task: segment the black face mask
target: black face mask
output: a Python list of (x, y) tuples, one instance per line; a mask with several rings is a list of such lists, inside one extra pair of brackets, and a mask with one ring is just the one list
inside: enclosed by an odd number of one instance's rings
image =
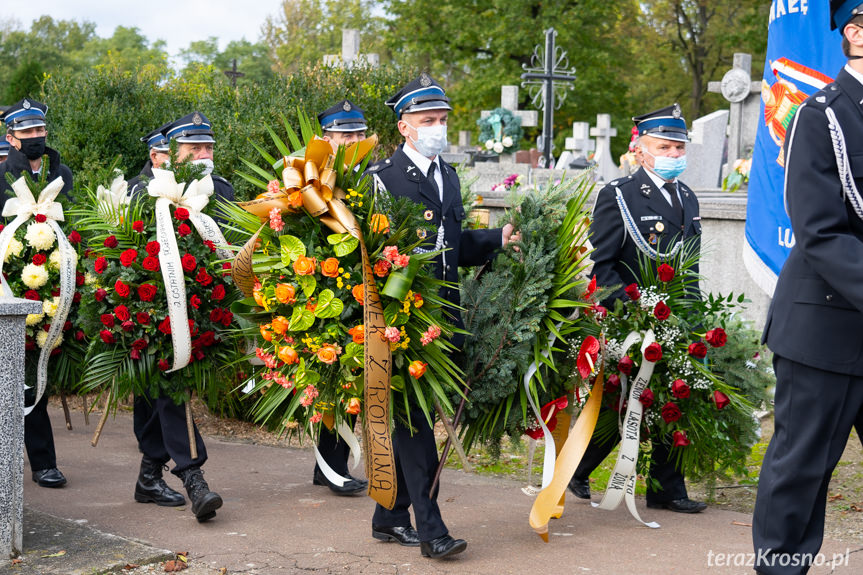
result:
[(21, 143), (20, 151), (30, 160), (35, 160), (40, 158), (44, 155), (46, 147), (46, 136), (36, 137), (22, 139), (18, 139)]

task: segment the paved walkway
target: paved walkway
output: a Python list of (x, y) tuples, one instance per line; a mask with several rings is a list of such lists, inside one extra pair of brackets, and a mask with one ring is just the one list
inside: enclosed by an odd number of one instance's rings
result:
[[(746, 566), (716, 566), (717, 558), (751, 553), (749, 515), (713, 509), (692, 516), (648, 509), (639, 501), (641, 517), (661, 523), (661, 529), (652, 530), (637, 524), (623, 508), (610, 513), (593, 509), (584, 503), (570, 501), (562, 518), (552, 522), (550, 544), (545, 544), (531, 530), (526, 520), (533, 500), (522, 494), (517, 483), (445, 470), (439, 503), (452, 535), (469, 540), (466, 552), (449, 560), (435, 561), (420, 557), (419, 549), (378, 542), (370, 537), (373, 501), (366, 497), (337, 497), (325, 488), (312, 485), (313, 454), (309, 450), (268, 447), (207, 438), (210, 461), (204, 466), (206, 480), (226, 501), (215, 519), (198, 525), (188, 507), (168, 508), (134, 502), (132, 495), (140, 459), (133, 436), (130, 414), (120, 414), (108, 422), (97, 449), (89, 445), (95, 422), (85, 428), (81, 413), (73, 413), (74, 432), (65, 430), (61, 411), (52, 411), (59, 464), (70, 482), (62, 489), (43, 489), (26, 477), (25, 500), (29, 515), (48, 514), (118, 537), (117, 543), (131, 541), (146, 544), (138, 551), (117, 547), (113, 564), (140, 563), (164, 556), (164, 550), (188, 551), (193, 568), (183, 573), (238, 573), (274, 575), (299, 572), (369, 574), (457, 574), (588, 573), (604, 575), (750, 574)], [(55, 562), (54, 570), (26, 571), (28, 559), (18, 566), (0, 566), (0, 573), (101, 573), (107, 569), (84, 544), (57, 558), (42, 558), (43, 563)], [(43, 528), (41, 534), (25, 523), (25, 548), (51, 551), (59, 546)], [(832, 571), (840, 575), (863, 573), (863, 552), (852, 546), (848, 565)], [(828, 558), (849, 548), (842, 542), (826, 541), (823, 550)], [(85, 565), (89, 555), (94, 555), (90, 568), (72, 568), (74, 559)], [(173, 476), (166, 478), (171, 486), (181, 491), (180, 481)], [(810, 572), (820, 575), (832, 572), (823, 566)]]

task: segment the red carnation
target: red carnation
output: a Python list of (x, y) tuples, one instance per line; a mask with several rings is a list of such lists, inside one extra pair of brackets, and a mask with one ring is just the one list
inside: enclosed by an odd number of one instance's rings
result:
[(187, 209), (182, 207), (178, 207), (175, 211), (174, 215), (176, 219), (181, 221), (189, 219), (189, 213)]
[(107, 291), (101, 288), (99, 288), (94, 292), (94, 296), (97, 301), (103, 301), (107, 295)]
[(670, 307), (666, 305), (664, 301), (659, 301), (656, 305), (654, 309), (653, 313), (656, 318), (661, 321), (667, 320), (670, 316), (671, 312)]
[(724, 329), (720, 327), (718, 327), (708, 331), (705, 335), (705, 339), (712, 347), (716, 348), (721, 347), (725, 345), (727, 341), (727, 335)]
[(218, 307), (211, 310), (209, 317), (211, 321), (216, 323), (220, 322), (223, 316), (223, 310)]
[(657, 363), (662, 357), (663, 353), (660, 344), (653, 342), (644, 350), (644, 359), (652, 363)]
[(720, 391), (716, 390), (713, 395), (714, 401), (716, 405), (717, 409), (722, 409), (729, 405), (730, 401), (727, 395)]
[(114, 235), (110, 235), (105, 239), (103, 243), (105, 247), (110, 248), (116, 248), (118, 244), (118, 242), (115, 236)]
[(676, 404), (672, 402), (668, 402), (662, 407), (661, 411), (661, 415), (663, 419), (666, 423), (670, 423), (678, 421), (682, 415), (680, 408)]
[(114, 320), (114, 316), (111, 314), (101, 314), (100, 319), (104, 326), (108, 328), (112, 328), (115, 324)]
[(159, 359), (158, 363), (158, 367), (161, 371), (165, 371), (169, 369), (170, 368), (170, 364), (164, 359)]
[(177, 231), (178, 235), (182, 237), (189, 236), (187, 235), (191, 234), (191, 229), (187, 224), (183, 223), (178, 226)]
[(681, 379), (677, 379), (672, 383), (671, 390), (673, 396), (679, 399), (684, 399), (690, 397), (690, 388), (686, 382)]
[(211, 299), (214, 301), (220, 301), (225, 297), (226, 293), (225, 287), (220, 284), (214, 287), (211, 294)]
[(45, 255), (41, 253), (37, 253), (33, 255), (32, 262), (33, 264), (38, 266), (43, 265), (46, 261), (47, 259)]
[(119, 297), (126, 298), (130, 295), (131, 290), (129, 286), (122, 281), (123, 280), (118, 279), (115, 283), (114, 287), (115, 291)]
[(40, 223), (44, 223), (47, 219), (45, 215), (43, 214), (36, 214), (34, 218), (36, 222)]
[(142, 233), (144, 230), (144, 225), (143, 221), (139, 220), (137, 220), (133, 223), (132, 227), (135, 232)]
[(146, 256), (142, 262), (142, 266), (145, 270), (153, 272), (159, 271), (160, 267), (158, 258), (151, 256)]
[(646, 410), (648, 408), (654, 403), (654, 393), (649, 388), (645, 388), (639, 397), (639, 401), (640, 401)]
[(672, 447), (685, 447), (690, 445), (690, 441), (687, 437), (685, 431), (676, 431), (672, 433), (673, 440)]
[(637, 284), (633, 283), (625, 287), (624, 290), (629, 299), (633, 301), (637, 301), (641, 296), (640, 292), (639, 292)]
[(94, 267), (94, 271), (98, 274), (102, 274), (107, 269), (108, 265), (106, 258), (100, 256), (95, 260)]
[(675, 272), (674, 268), (666, 263), (664, 263), (659, 266), (657, 271), (660, 281), (665, 282), (669, 282), (674, 278)]
[(192, 255), (187, 253), (183, 255), (181, 259), (181, 263), (182, 267), (185, 272), (191, 272), (195, 270), (197, 265), (197, 259)]
[(131, 316), (128, 308), (124, 305), (120, 305), (114, 308), (114, 313), (118, 320), (122, 322), (129, 320)]
[(155, 285), (149, 284), (143, 284), (137, 289), (138, 297), (142, 300), (140, 301), (148, 302), (153, 300), (157, 293), (158, 289)]
[(205, 268), (201, 267), (195, 279), (200, 285), (206, 286), (213, 282), (213, 278), (206, 272)]
[(136, 320), (138, 324), (143, 325), (149, 325), (150, 317), (148, 313), (144, 312), (136, 312)]
[(75, 230), (72, 230), (68, 235), (68, 239), (70, 243), (75, 245), (79, 244), (82, 240), (80, 233)]
[(166, 335), (171, 335), (171, 331), (170, 316), (166, 317), (159, 323), (158, 328), (159, 331)]
[(633, 360), (628, 356), (624, 356), (619, 360), (617, 367), (618, 371), (626, 375), (630, 375), (634, 365)]
[(201, 299), (200, 298), (197, 294), (193, 294), (189, 299), (189, 303), (193, 308), (198, 309), (201, 303)]
[(233, 317), (233, 313), (229, 311), (225, 311), (222, 318), (222, 325), (226, 327), (230, 327)]
[(106, 330), (100, 330), (100, 337), (105, 344), (112, 344), (116, 342), (113, 335), (110, 331)]
[(128, 267), (135, 263), (138, 253), (136, 250), (130, 248), (122, 252), (120, 256), (120, 262), (123, 267)]
[(41, 300), (41, 298), (37, 291), (31, 289), (24, 292), (24, 298), (28, 300), (37, 301)]
[(149, 241), (146, 245), (145, 249), (147, 253), (151, 256), (157, 256), (161, 248), (159, 242), (155, 241)]
[(85, 275), (77, 271), (76, 276), (76, 285), (79, 287), (84, 285), (85, 281)]
[(700, 359), (705, 357), (707, 353), (707, 347), (701, 341), (690, 344), (688, 347), (688, 353), (692, 356), (696, 358)]

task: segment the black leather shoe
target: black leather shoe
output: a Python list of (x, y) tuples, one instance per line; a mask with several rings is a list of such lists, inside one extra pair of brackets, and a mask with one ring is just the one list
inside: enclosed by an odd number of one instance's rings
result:
[(368, 482), (365, 480), (354, 478), (347, 473), (348, 480), (341, 487), (329, 481), (320, 469), (316, 469), (314, 474), (313, 485), (328, 486), (330, 490), (339, 495), (345, 496), (349, 496), (363, 493), (367, 488)]
[(569, 483), (569, 490), (577, 497), (581, 499), (590, 500), (591, 498), (590, 488), (588, 479), (581, 479), (573, 476)]
[(692, 500), (687, 497), (665, 502), (648, 502), (646, 507), (656, 509), (666, 509), (680, 513), (698, 513), (706, 509), (707, 505), (703, 502)]
[(134, 497), (135, 501), (145, 503), (155, 503), (160, 506), (181, 506), (185, 504), (185, 499), (183, 495), (169, 487), (163, 479), (163, 464), (145, 455), (142, 459), (139, 475), (135, 486)]
[(467, 546), (467, 541), (460, 539), (455, 539), (447, 534), (430, 541), (424, 541), (420, 544), (422, 556), (433, 558), (443, 558), (463, 552)]
[(376, 539), (387, 542), (394, 541), (403, 546), (414, 547), (420, 546), (419, 536), (416, 530), (411, 526), (405, 526), (386, 527), (372, 525), (372, 536)]
[(183, 479), (186, 490), (192, 503), (192, 511), (198, 522), (203, 522), (216, 516), (216, 510), (220, 508), (223, 503), (222, 499), (217, 493), (210, 491), (208, 484), (204, 479), (202, 470), (198, 467), (194, 467), (183, 471), (181, 475)]
[(31, 472), (33, 481), (42, 487), (53, 488), (57, 488), (61, 487), (67, 483), (65, 476), (56, 468), (49, 468)]

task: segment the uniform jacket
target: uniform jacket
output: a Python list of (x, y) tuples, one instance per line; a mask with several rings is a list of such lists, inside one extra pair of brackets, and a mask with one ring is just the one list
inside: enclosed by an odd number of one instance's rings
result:
[[(145, 193), (147, 184), (153, 177), (153, 169), (152, 162), (148, 160), (139, 174), (128, 182), (128, 192), (131, 197), (139, 193)], [(227, 201), (233, 202), (235, 199), (234, 189), (230, 183), (222, 177), (215, 174), (211, 174), (214, 186), (214, 193), (218, 196)]]
[[(6, 174), (11, 173), (15, 181), (26, 171), (36, 180), (39, 175), (34, 175), (30, 170), (30, 164), (25, 155), (14, 147), (10, 147), (9, 153), (6, 161), (0, 164), (0, 210), (1, 212), (6, 200), (12, 192)], [(48, 182), (52, 181), (58, 177), (62, 177), (64, 182), (62, 193), (68, 196), (73, 186), (73, 176), (69, 167), (61, 163), (60, 153), (50, 147), (46, 147), (45, 152), (49, 161), (49, 173)]]
[(843, 142), (856, 188), (863, 191), (863, 95), (863, 86), (843, 68), (835, 81), (806, 100), (796, 112), (786, 145), (785, 159), (786, 173), (785, 198), (795, 239), (795, 243), (781, 271), (767, 318), (764, 335), (767, 345), (780, 356), (815, 368), (863, 377), (863, 229), (863, 223), (846, 198), (839, 176), (833, 142), (828, 124), (827, 108), (832, 110), (844, 135)]
[[(444, 189), (441, 203), (438, 193), (426, 177), (412, 162), (399, 146), (393, 156), (370, 167), (368, 172), (377, 176), (388, 192), (397, 197), (406, 197), (424, 206), (429, 216), (427, 220), (431, 226), (437, 227), (444, 224), (444, 243), (443, 248), (446, 252), (446, 265), (441, 254), (436, 257), (436, 276), (454, 284), (455, 288), (445, 288), (440, 292), (443, 298), (457, 305), (460, 301), (458, 286), (458, 266), (479, 266), (491, 260), (496, 249), (502, 247), (502, 229), (476, 230), (462, 230), (466, 214), (462, 204), (460, 185), (455, 169), (440, 159)], [(436, 236), (433, 231), (427, 235), (429, 249), (434, 247)], [(456, 324), (462, 327), (460, 315), (455, 313)]]
[[(594, 209), (590, 240), (594, 248), (591, 257), (594, 262), (593, 272), (597, 279), (597, 284), (604, 287), (620, 286), (602, 303), (611, 308), (615, 299), (625, 299), (623, 288), (632, 283), (640, 283), (639, 272), (639, 257), (640, 251), (626, 230), (616, 198), (616, 188), (620, 190), (641, 236), (657, 251), (667, 253), (680, 238), (681, 230), (685, 239), (701, 236), (701, 226), (698, 201), (694, 192), (678, 179), (679, 193), (683, 210), (683, 221), (679, 220), (672, 207), (642, 166), (635, 174), (611, 182), (598, 192)], [(698, 272), (697, 264), (692, 271)]]

